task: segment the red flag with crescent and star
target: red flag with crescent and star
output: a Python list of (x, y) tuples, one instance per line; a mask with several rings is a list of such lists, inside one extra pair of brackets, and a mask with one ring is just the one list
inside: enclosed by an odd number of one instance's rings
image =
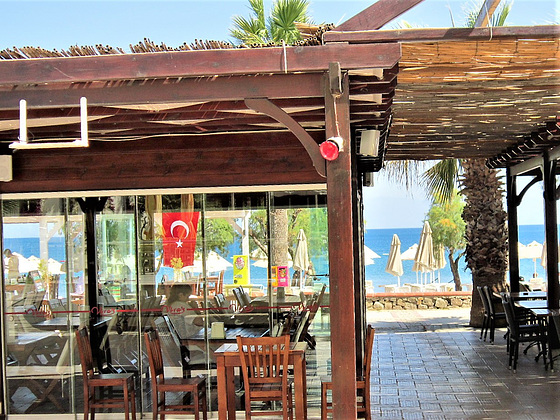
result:
[(174, 212), (172, 213), (163, 213), (162, 218), (163, 230), (164, 234), (163, 241), (164, 266), (176, 268), (181, 268), (185, 266), (190, 266), (194, 264), (194, 256), (196, 243), (197, 229), (199, 218), (199, 212)]

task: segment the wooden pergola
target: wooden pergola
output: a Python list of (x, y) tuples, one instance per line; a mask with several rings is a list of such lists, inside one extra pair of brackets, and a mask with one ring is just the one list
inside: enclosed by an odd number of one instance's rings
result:
[[(422, 0), (382, 0), (333, 30), (325, 33), (317, 46), (217, 49), (123, 54), (111, 48), (99, 48), (67, 56), (29, 49), (26, 59), (0, 60), (0, 153), (12, 156), (12, 181), (0, 183), (0, 193), (5, 197), (53, 192), (96, 197), (108, 191), (179, 188), (252, 187), (303, 185), (327, 188), (329, 231), (331, 337), (346, 346), (332, 346), (334, 418), (353, 418), (356, 412), (355, 386), (365, 325), (364, 284), (362, 262), (362, 186), (369, 174), (382, 168), (383, 160), (460, 158), (494, 158), (509, 148), (521, 146), (539, 128), (554, 123), (557, 130), (560, 83), (558, 77), (559, 27), (382, 31), (378, 29)], [(20, 100), (26, 100), (28, 144), (59, 144), (80, 138), (80, 100), (87, 97), (89, 147), (35, 149), (33, 145), (12, 149), (19, 140)], [(363, 130), (376, 130), (381, 134), (377, 156), (361, 155), (359, 147)], [(328, 162), (320, 155), (319, 144), (334, 136), (344, 139), (338, 159)], [(534, 147), (551, 147), (558, 137), (552, 137)]]

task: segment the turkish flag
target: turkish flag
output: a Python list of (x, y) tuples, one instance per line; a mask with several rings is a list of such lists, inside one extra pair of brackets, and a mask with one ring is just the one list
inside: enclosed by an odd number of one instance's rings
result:
[(180, 258), (182, 262), (182, 267), (186, 266), (190, 266), (194, 264), (194, 255), (196, 243), (197, 229), (199, 218), (199, 212), (175, 212), (173, 213), (163, 213), (162, 218), (163, 230), (164, 234), (163, 241), (164, 266), (176, 268), (172, 263), (172, 258)]

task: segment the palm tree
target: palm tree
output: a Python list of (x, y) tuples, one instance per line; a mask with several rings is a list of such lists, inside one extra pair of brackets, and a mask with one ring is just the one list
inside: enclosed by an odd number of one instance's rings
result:
[[(486, 168), (484, 159), (449, 159), (441, 161), (425, 172), (424, 179), (431, 197), (441, 197), (450, 200), (458, 180), (462, 188), (461, 192), (467, 201), (462, 216), (466, 223), (465, 235), (467, 244), (465, 254), (467, 266), (472, 271), (473, 291), (479, 286), (487, 286), (501, 290), (505, 289), (508, 255), (507, 215), (503, 207), (503, 187), (497, 171)], [(483, 315), (483, 305), (478, 294), (473, 293), (470, 321), (470, 325), (476, 327), (482, 325)], [(499, 11), (491, 17), (492, 26), (503, 26), (511, 8), (511, 2), (506, 2)], [(467, 14), (466, 27), (473, 27), (483, 1), (473, 4)]]
[(269, 16), (265, 17), (264, 0), (249, 0), (251, 12), (251, 16), (247, 18), (240, 16), (233, 16), (233, 26), (230, 30), (230, 35), (236, 39), (239, 43), (249, 44), (280, 44), (283, 42), (289, 45), (295, 43), (303, 38), (295, 23), (312, 23), (307, 11), (309, 4), (309, 0), (275, 0)]
[[(296, 23), (313, 23), (307, 12), (309, 0), (275, 0), (269, 16), (265, 17), (264, 0), (249, 0), (251, 16), (247, 18), (240, 16), (233, 16), (233, 26), (230, 30), (230, 35), (240, 43), (249, 44), (292, 44), (302, 39), (301, 34), (297, 27)], [(274, 239), (271, 243), (271, 259), (272, 265), (288, 265), (287, 257), (289, 245), (288, 224), (288, 209), (273, 209), (270, 213), (271, 235)]]

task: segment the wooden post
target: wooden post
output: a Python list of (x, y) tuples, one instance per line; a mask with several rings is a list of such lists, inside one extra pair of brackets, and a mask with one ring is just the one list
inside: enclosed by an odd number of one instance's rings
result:
[(508, 230), (509, 252), (509, 267), (510, 287), (512, 292), (519, 292), (519, 269), (518, 246), (518, 218), (517, 209), (518, 205), (517, 192), (517, 176), (511, 174), (510, 168), (507, 168), (506, 173), (507, 195)]
[(543, 174), (544, 194), (545, 216), (545, 235), (547, 250), (547, 295), (550, 308), (559, 309), (560, 291), (558, 263), (558, 241), (557, 212), (556, 205), (557, 201), (556, 180), (556, 168), (557, 162), (550, 159), (548, 152), (544, 152), (544, 169)]
[[(349, 94), (348, 75), (340, 73), (340, 66), (335, 63), (329, 67), (328, 79), (325, 84), (325, 106), (326, 138), (335, 137), (343, 137), (343, 147), (337, 159), (327, 163), (327, 183), (330, 285), (331, 335), (333, 419), (351, 419), (357, 417), (356, 378), (356, 355), (354, 350), (356, 346), (354, 286), (354, 239), (353, 220), (352, 183), (349, 110)], [(338, 95), (333, 87), (337, 85), (337, 77), (340, 81), (341, 91)]]

